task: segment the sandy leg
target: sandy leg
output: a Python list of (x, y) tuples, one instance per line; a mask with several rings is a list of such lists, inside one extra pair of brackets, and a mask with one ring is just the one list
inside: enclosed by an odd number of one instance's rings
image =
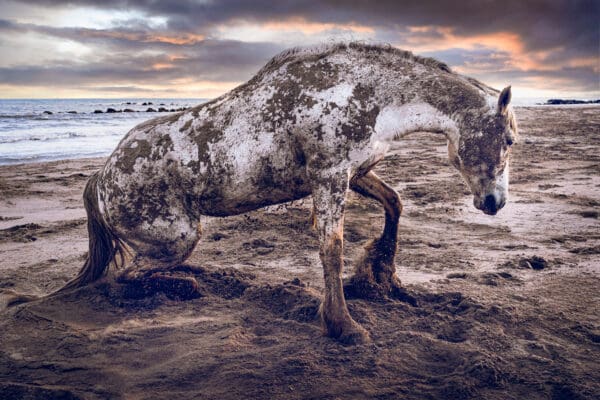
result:
[(320, 312), (325, 332), (329, 336), (337, 339), (342, 342), (351, 344), (364, 342), (369, 339), (368, 332), (352, 319), (348, 311), (344, 295), (341, 276), (343, 265), (343, 235), (344, 205), (348, 182), (347, 174), (341, 173), (326, 178), (316, 185), (313, 191), (314, 206), (316, 214), (320, 248), (320, 258), (322, 262), (324, 271), (325, 296), (320, 308)]
[(375, 292), (380, 292), (386, 294), (397, 292), (401, 287), (401, 283), (396, 275), (395, 260), (399, 219), (402, 211), (402, 206), (400, 198), (397, 192), (383, 181), (372, 171), (362, 176), (353, 178), (350, 183), (351, 189), (362, 195), (376, 200), (384, 206), (385, 212), (385, 224), (383, 232), (380, 238), (371, 241), (366, 245), (363, 257), (357, 262), (354, 275), (350, 283), (354, 288), (354, 294), (361, 297), (369, 297)]

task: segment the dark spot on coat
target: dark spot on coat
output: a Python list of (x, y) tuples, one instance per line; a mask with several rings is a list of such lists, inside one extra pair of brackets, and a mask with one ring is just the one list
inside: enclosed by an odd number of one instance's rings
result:
[(362, 141), (368, 139), (372, 134), (375, 123), (380, 110), (374, 98), (375, 92), (374, 88), (363, 85), (359, 83), (355, 87), (353, 91), (352, 101), (349, 110), (348, 123), (343, 123), (338, 132), (342, 135), (356, 142)]
[(210, 163), (209, 143), (217, 142), (223, 137), (223, 132), (219, 129), (210, 121), (206, 121), (203, 125), (196, 127), (190, 135), (192, 139), (196, 144), (198, 148), (198, 162), (191, 162), (187, 164), (190, 166), (195, 173), (199, 172), (199, 162)]
[(299, 81), (299, 84), (304, 88), (317, 91), (322, 91), (336, 85), (339, 79), (339, 68), (337, 65), (324, 61), (319, 61), (308, 65), (303, 62), (298, 62), (290, 63), (287, 67), (287, 71), (289, 75)]
[[(123, 173), (129, 174), (133, 173), (133, 168), (138, 158), (149, 158), (152, 150), (150, 143), (146, 140), (136, 140), (131, 142), (128, 146), (120, 148), (120, 155), (116, 161), (115, 166), (120, 169)], [(133, 146), (135, 142), (136, 146)]]
[(189, 119), (179, 130), (179, 132), (183, 132), (188, 130), (192, 124), (193, 123), (193, 119)]
[(170, 151), (174, 151), (174, 144), (169, 134), (164, 134), (159, 136), (155, 144), (152, 154), (151, 159), (154, 160), (158, 160), (162, 158)]

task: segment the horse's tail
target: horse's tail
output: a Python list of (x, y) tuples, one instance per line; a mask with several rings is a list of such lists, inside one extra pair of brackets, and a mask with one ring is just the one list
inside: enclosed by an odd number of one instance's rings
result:
[(87, 224), (89, 239), (89, 250), (85, 263), (75, 278), (68, 282), (63, 288), (59, 289), (56, 293), (84, 286), (97, 280), (104, 275), (110, 263), (114, 261), (117, 267), (124, 264), (125, 256), (125, 248), (123, 242), (105, 222), (100, 212), (98, 202), (98, 191), (97, 187), (98, 173), (94, 173), (88, 181), (83, 194), (84, 205), (87, 213)]
[[(117, 267), (124, 265), (126, 248), (123, 242), (105, 222), (100, 212), (98, 202), (98, 191), (97, 187), (98, 173), (94, 173), (88, 181), (85, 188), (83, 196), (84, 204), (87, 214), (87, 225), (89, 237), (89, 251), (85, 263), (75, 278), (66, 283), (63, 287), (52, 293), (43, 297), (50, 297), (77, 288), (84, 286), (95, 281), (104, 275), (110, 263), (114, 261)], [(39, 298), (32, 296), (13, 293), (6, 303), (7, 307), (35, 300)]]

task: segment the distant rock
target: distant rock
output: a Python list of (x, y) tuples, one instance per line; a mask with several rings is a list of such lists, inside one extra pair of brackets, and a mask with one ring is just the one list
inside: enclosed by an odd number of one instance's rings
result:
[(163, 107), (159, 107), (158, 111), (161, 112), (168, 112), (168, 111), (167, 109)]
[(546, 105), (555, 105), (574, 104), (600, 104), (600, 99), (594, 100), (586, 100), (566, 99), (551, 99), (547, 100)]
[(142, 105), (153, 105), (153, 103), (151, 102), (146, 102), (142, 103)]
[(124, 112), (135, 112), (135, 110), (127, 108), (122, 111)]
[(77, 111), (69, 111), (66, 113), (73, 114), (77, 114)]
[(47, 110), (42, 113), (44, 114), (51, 115), (54, 113), (50, 111), (48, 111)]
[(116, 109), (112, 108), (107, 108), (106, 113), (116, 113), (117, 111)]
[(94, 110), (95, 111), (92, 113), (96, 114), (100, 114), (104, 112), (101, 110)]
[(149, 108), (145, 111), (148, 112), (156, 112), (156, 110), (152, 108)]

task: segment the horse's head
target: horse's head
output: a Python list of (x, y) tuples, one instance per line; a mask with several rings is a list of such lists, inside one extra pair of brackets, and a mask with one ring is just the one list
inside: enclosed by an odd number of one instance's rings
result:
[(517, 128), (512, 109), (508, 107), (511, 97), (510, 85), (502, 91), (493, 112), (468, 111), (460, 128), (460, 133), (457, 140), (450, 140), (448, 146), (450, 161), (460, 172), (469, 186), (474, 196), (474, 206), (485, 213), (494, 216), (506, 203), (508, 196), (509, 172), (509, 158), (511, 145), (515, 142), (517, 135)]

